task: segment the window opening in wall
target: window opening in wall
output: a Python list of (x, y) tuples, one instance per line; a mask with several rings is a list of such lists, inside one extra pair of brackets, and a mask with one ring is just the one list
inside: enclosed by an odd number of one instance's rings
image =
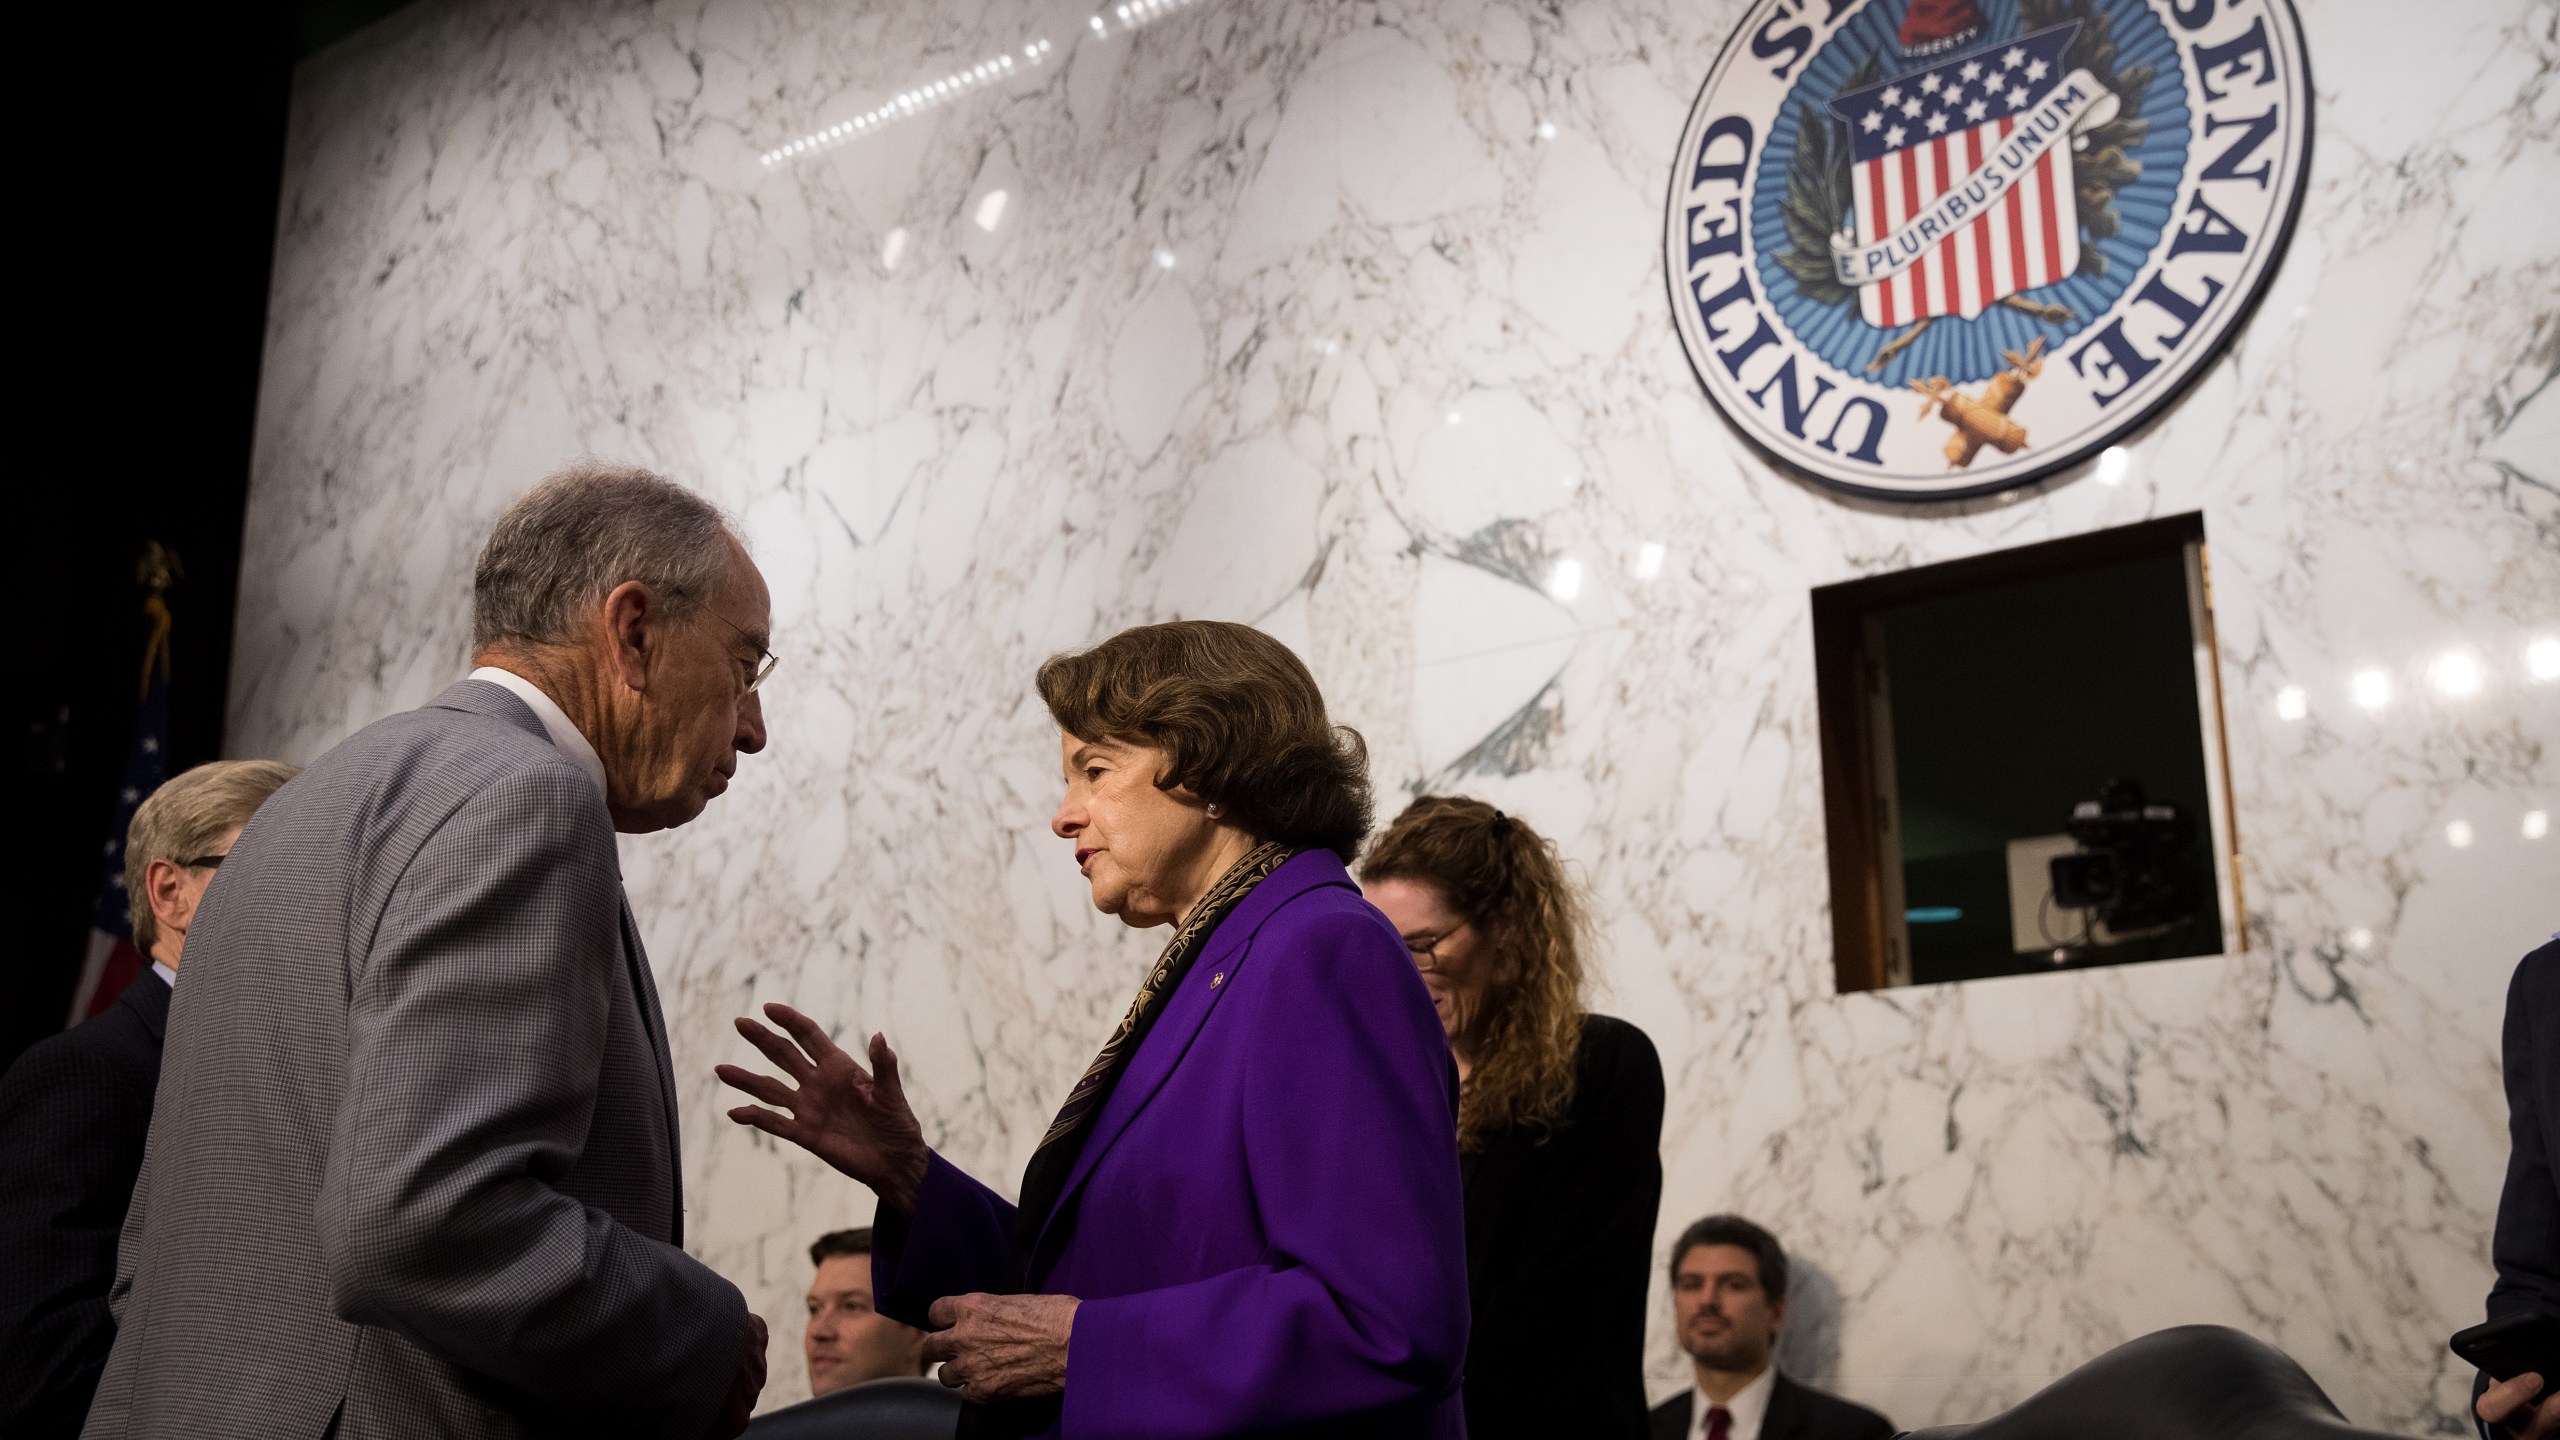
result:
[(2224, 953), (2245, 949), (2240, 873), (2232, 822), (2202, 518), (2187, 515), (1815, 589), (1812, 596), (1838, 984), (1844, 992)]

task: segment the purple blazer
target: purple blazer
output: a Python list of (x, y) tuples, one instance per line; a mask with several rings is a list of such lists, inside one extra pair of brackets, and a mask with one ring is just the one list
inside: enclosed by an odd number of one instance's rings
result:
[(1469, 1319), (1453, 1061), (1425, 989), (1396, 931), (1362, 897), (1333, 853), (1313, 849), (1287, 861), (1222, 922), (1144, 1041), (1100, 1114), (1026, 1268), (1016, 1240), (1015, 1206), (935, 1155), (910, 1218), (882, 1209), (875, 1231), (874, 1278), (881, 1311), (913, 1325), (943, 1295), (1024, 1291), (1079, 1296), (1055, 1434), (1067, 1440), (1202, 1437), (1303, 1428), (1330, 1435), (1463, 1438), (1459, 1384)]

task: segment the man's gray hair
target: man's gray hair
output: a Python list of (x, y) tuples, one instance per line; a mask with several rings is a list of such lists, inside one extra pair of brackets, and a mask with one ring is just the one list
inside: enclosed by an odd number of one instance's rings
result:
[(573, 643), (583, 618), (619, 584), (635, 580), (649, 585), (671, 617), (680, 620), (702, 606), (726, 576), (735, 534), (723, 513), (708, 501), (661, 475), (637, 467), (586, 462), (565, 469), (541, 481), (501, 516), (477, 562), (474, 579), (473, 640), (475, 652), (508, 643), (548, 646)]

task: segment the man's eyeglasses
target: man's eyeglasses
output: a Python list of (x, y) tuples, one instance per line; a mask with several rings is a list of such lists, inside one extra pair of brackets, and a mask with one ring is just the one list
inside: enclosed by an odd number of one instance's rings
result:
[[(757, 690), (773, 671), (779, 658), (769, 647), (758, 641), (741, 626), (713, 608), (706, 601), (701, 603), (704, 611), (719, 619), (750, 644), (756, 646), (758, 657), (746, 686), (748, 693)], [(679, 587), (670, 587), (673, 593), (683, 595), (687, 593)]]
[(758, 643), (740, 626), (715, 610), (709, 612), (736, 631), (741, 637), (757, 647), (758, 658), (750, 674), (746, 687), (747, 692), (755, 692), (772, 673), (778, 661), (778, 657), (770, 648)]

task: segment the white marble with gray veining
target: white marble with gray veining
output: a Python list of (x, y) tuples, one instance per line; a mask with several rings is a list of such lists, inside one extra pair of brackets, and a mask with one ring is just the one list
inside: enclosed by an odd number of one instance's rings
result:
[[(231, 749), (301, 759), (462, 673), (470, 559), (494, 514), (538, 475), (581, 452), (644, 461), (695, 484), (741, 516), (777, 601), (771, 747), (701, 823), (625, 846), (631, 889), (665, 990), (683, 1091), (690, 1242), (777, 1324), (772, 1403), (803, 1394), (795, 1320), (809, 1237), (869, 1212), (853, 1185), (720, 1119), (729, 1016), (777, 997), (898, 1043), (935, 1142), (1007, 1185), (1152, 946), (1091, 914), (1064, 847), (1047, 834), (1056, 752), (1028, 679), (1040, 657), (1132, 623), (1181, 615), (1249, 619), (1295, 644), (1372, 747), (1385, 807), (1419, 787), (1473, 789), (1534, 820), (1578, 860), (1604, 919), (1601, 1006), (1645, 1025), (1670, 1070), (1665, 1231), (1718, 1207), (1768, 1218), (1802, 1257), (1795, 1363), (1910, 1425), (1976, 1416), (2121, 1338), (2184, 1320), (2236, 1323), (2287, 1347), (2358, 1421), (2449, 1436), (2468, 1388), (2440, 1341), (2477, 1314), (2504, 1140), (2495, 1033), (2508, 966), (2560, 920), (2560, 837), (2525, 838), (2527, 811), (2560, 809), (2560, 683), (2528, 683), (2525, 643), (2560, 632), (2560, 7), (2306, 0), (2319, 126), (2304, 222), (2258, 318), (2109, 486), (2084, 472), (2012, 499), (1917, 511), (1842, 503), (1768, 471), (1715, 417), (1679, 354), (1657, 266), (1663, 178), (1694, 88), (1739, 12), (1737, 1), (1158, 3), (1140, 25), (1039, 1), (634, 5), (425, 1), (303, 65), (295, 91), (243, 575)], [(2195, 508), (2209, 527), (2253, 947), (2244, 956), (1846, 997), (1832, 983), (1807, 587)], [(833, 146), (763, 164), (767, 151), (1002, 54), (1013, 69)], [(2439, 696), (2427, 666), (2461, 646), (2483, 667), (2479, 694)], [(2368, 713), (2347, 692), (2360, 668), (2389, 672), (2393, 702)], [(1681, 1370), (1658, 1319), (1651, 1367), (1660, 1392)]]

